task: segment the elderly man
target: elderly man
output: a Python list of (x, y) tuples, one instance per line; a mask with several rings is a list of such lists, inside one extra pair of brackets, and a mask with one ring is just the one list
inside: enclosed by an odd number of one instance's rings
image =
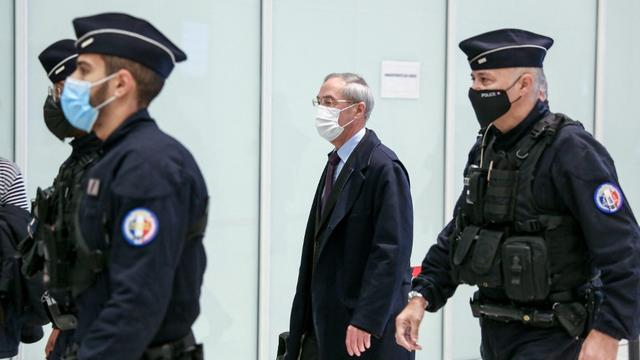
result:
[(394, 340), (394, 319), (404, 305), (410, 282), (409, 262), (412, 244), (412, 205), (407, 171), (392, 150), (383, 145), (373, 131), (364, 128), (374, 105), (373, 95), (365, 80), (354, 73), (328, 74), (314, 102), (317, 108), (316, 127), (320, 135), (334, 146), (319, 182), (310, 212), (304, 239), (297, 289), (292, 308), (286, 359), (311, 359), (338, 360), (358, 356), (364, 359), (413, 359), (413, 354), (399, 347)]
[(468, 57), (472, 72), (472, 86), (468, 94), (481, 127), (480, 136), (470, 152), (465, 174), (465, 188), (455, 207), (454, 218), (439, 235), (437, 243), (427, 253), (409, 296), (409, 303), (397, 319), (397, 342), (408, 350), (418, 350), (418, 327), (425, 309), (433, 312), (442, 307), (461, 282), (479, 287), (471, 303), (473, 315), (480, 318), (482, 337), (481, 351), (484, 359), (615, 359), (619, 339), (638, 337), (640, 289), (638, 256), (640, 232), (630, 207), (621, 190), (613, 162), (606, 150), (577, 122), (562, 114), (550, 112), (546, 96), (546, 83), (541, 64), (553, 39), (522, 30), (503, 29), (479, 35), (461, 42), (460, 47)]

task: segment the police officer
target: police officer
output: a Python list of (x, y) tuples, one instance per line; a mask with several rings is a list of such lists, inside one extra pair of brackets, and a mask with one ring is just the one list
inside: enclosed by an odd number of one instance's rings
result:
[(203, 177), (193, 157), (183, 145), (160, 130), (146, 108), (160, 91), (175, 64), (187, 58), (182, 51), (147, 21), (120, 13), (105, 13), (72, 20), (77, 37), (77, 69), (66, 81), (61, 97), (61, 105), (65, 115), (72, 125), (86, 132), (93, 131), (103, 142), (102, 157), (87, 173), (76, 213), (78, 236), (77, 266), (88, 276), (75, 278), (74, 291), (79, 320), (74, 337), (75, 346), (66, 353), (66, 358), (95, 359), (197, 359), (202, 357), (201, 344), (196, 344), (190, 328), (199, 314), (199, 297), (206, 260), (202, 240), (206, 222), (208, 195)]
[[(52, 134), (62, 141), (71, 137), (72, 153), (61, 166), (52, 186), (45, 191), (39, 189), (34, 208), (35, 225), (32, 229), (36, 245), (26, 265), (30, 274), (44, 269), (48, 293), (44, 296), (54, 328), (49, 338), (45, 351), (48, 359), (59, 359), (64, 348), (73, 331), (75, 324), (71, 299), (71, 280), (70, 271), (73, 267), (73, 239), (75, 230), (72, 218), (73, 206), (79, 194), (78, 190), (84, 173), (99, 156), (101, 142), (93, 133), (89, 134), (73, 127), (64, 116), (60, 103), (60, 95), (64, 86), (65, 78), (75, 71), (77, 54), (74, 40), (64, 39), (52, 44), (42, 51), (38, 57), (52, 85), (43, 107), (44, 122)], [(47, 250), (38, 254), (37, 247)], [(55, 256), (56, 261), (52, 262), (49, 255)]]
[(542, 66), (544, 57), (553, 43), (552, 38), (517, 29), (503, 29), (482, 34), (462, 41), (459, 46), (467, 56), (472, 70), (472, 86), (469, 91), (469, 97), (481, 127), (477, 142), (471, 149), (465, 172), (465, 187), (455, 207), (454, 218), (443, 230), (423, 261), (421, 273), (414, 281), (408, 304), (397, 318), (396, 341), (408, 350), (418, 350), (418, 328), (425, 310), (435, 312), (452, 296), (458, 284), (464, 283), (480, 287), (471, 302), (473, 315), (480, 318), (482, 337), (481, 352), (484, 359), (616, 359), (619, 338), (631, 339), (638, 336), (640, 314), (639, 227), (621, 189), (613, 162), (606, 150), (579, 123), (560, 113), (552, 113), (548, 107), (546, 82)]

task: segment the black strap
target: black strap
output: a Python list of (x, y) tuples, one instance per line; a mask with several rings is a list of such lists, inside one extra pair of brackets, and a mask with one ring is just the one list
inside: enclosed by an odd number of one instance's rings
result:
[(544, 118), (536, 123), (531, 130), (528, 136), (526, 136), (519, 142), (515, 153), (514, 160), (518, 168), (532, 154), (532, 150), (540, 141), (544, 141), (544, 146), (539, 147), (542, 148), (534, 154), (536, 155), (540, 155), (548, 143), (552, 141), (556, 133), (558, 127), (563, 120), (563, 118), (555, 116), (556, 114), (551, 113)]
[(196, 349), (197, 345), (193, 334), (190, 330), (189, 334), (182, 338), (177, 340), (153, 347), (148, 348), (143, 355), (143, 360), (163, 360), (180, 359), (185, 354)]

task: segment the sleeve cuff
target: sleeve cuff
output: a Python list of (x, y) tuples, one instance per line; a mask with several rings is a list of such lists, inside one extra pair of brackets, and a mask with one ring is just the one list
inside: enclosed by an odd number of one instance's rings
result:
[(434, 297), (430, 288), (426, 286), (419, 284), (417, 284), (413, 286), (412, 290), (421, 293), (423, 297), (426, 301), (427, 305), (425, 309), (426, 311), (433, 312), (437, 311), (437, 309), (434, 305), (433, 301)]
[(618, 340), (625, 339), (629, 339), (628, 335), (623, 332), (616, 329), (612, 326), (604, 319), (596, 319), (592, 328), (614, 338)]
[(366, 332), (379, 339), (382, 337), (382, 331), (378, 331), (374, 330), (373, 324), (367, 324), (357, 319), (351, 319), (353, 320), (349, 323), (353, 326)]

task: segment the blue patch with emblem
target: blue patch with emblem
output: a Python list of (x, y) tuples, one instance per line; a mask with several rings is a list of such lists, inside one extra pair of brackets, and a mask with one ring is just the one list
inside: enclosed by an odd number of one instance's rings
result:
[(611, 183), (604, 183), (598, 186), (594, 194), (594, 201), (598, 209), (602, 212), (606, 214), (612, 214), (618, 211), (622, 208), (624, 201), (622, 193), (620, 189), (615, 185)]
[(124, 239), (130, 244), (134, 246), (140, 247), (148, 244), (154, 240), (158, 232), (159, 224), (157, 217), (151, 210), (144, 208), (136, 208), (128, 212), (124, 219), (122, 225), (122, 231)]

